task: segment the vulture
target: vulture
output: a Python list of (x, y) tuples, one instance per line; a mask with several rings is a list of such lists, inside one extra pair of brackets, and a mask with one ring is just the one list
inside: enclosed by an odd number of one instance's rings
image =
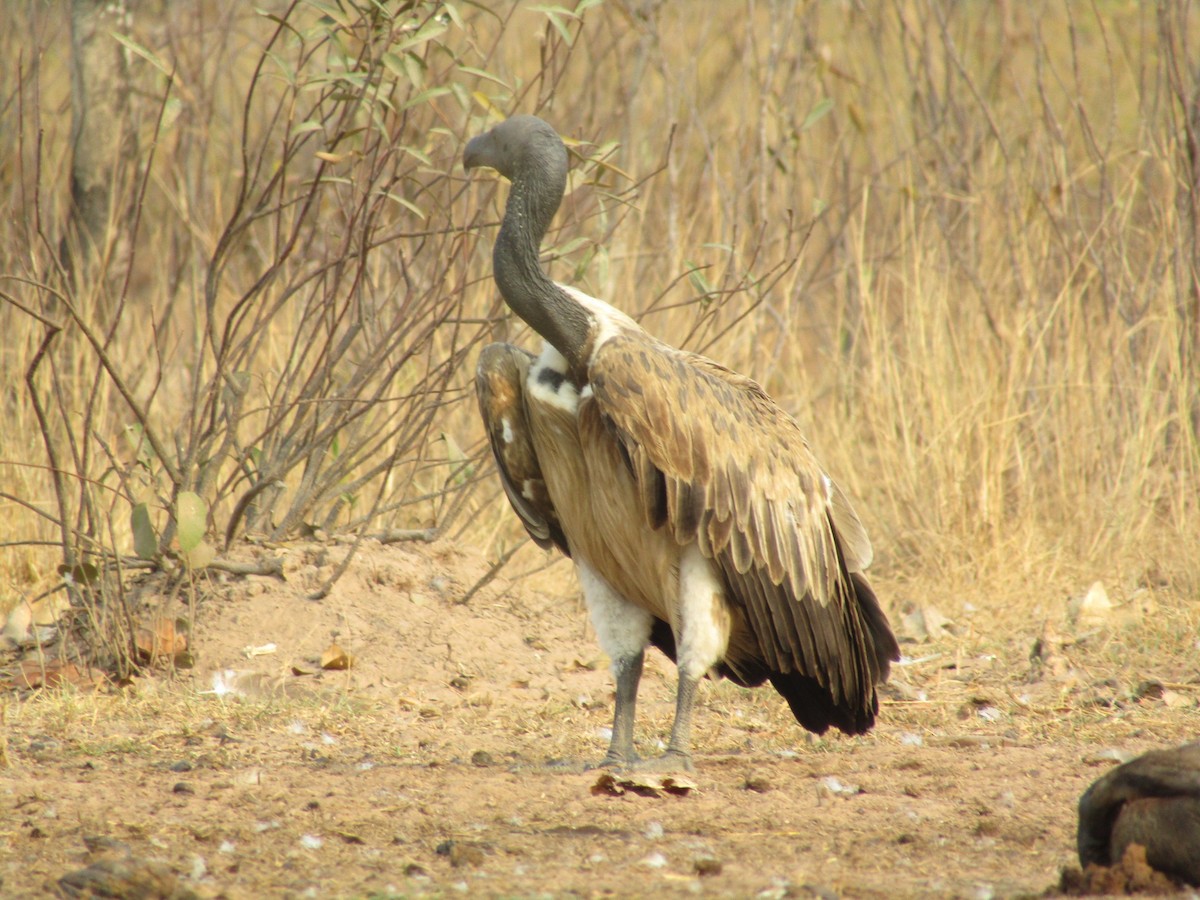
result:
[[(616, 705), (610, 745), (601, 767), (691, 770), (691, 729), (698, 682), (711, 674), (750, 688), (770, 681), (804, 728), (821, 735), (831, 726), (853, 736), (871, 729), (878, 711), (877, 691), (900, 652), (885, 615), (863, 573), (873, 557), (868, 537), (849, 500), (816, 461), (795, 421), (753, 381), (711, 360), (658, 341), (619, 309), (550, 279), (539, 262), (539, 245), (565, 193), (568, 153), (556, 130), (537, 117), (517, 114), (469, 141), (463, 156), (464, 168), (489, 167), (512, 182), (493, 254), (494, 277), (506, 305), (544, 340), (537, 356), (505, 343), (490, 344), (480, 354), (476, 377), (478, 401), (504, 491), (532, 539), (573, 559), (596, 636), (612, 663)], [(678, 665), (675, 718), (664, 755), (639, 760), (633, 742), (636, 699), (647, 646), (656, 646)]]
[(1193, 742), (1176, 748), (1149, 752), (1111, 770), (1094, 782), (1081, 797), (1078, 808), (1077, 846), (1080, 863), (1085, 870), (1092, 865), (1111, 866), (1120, 864), (1129, 845), (1138, 843), (1145, 848), (1147, 865), (1181, 882), (1200, 887), (1200, 742)]

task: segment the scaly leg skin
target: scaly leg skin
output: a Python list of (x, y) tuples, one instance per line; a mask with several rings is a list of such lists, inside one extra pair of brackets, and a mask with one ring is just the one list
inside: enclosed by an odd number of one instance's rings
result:
[(615, 708), (611, 742), (607, 754), (597, 767), (619, 769), (638, 765), (641, 761), (633, 748), (633, 733), (636, 705), (636, 698), (644, 662), (644, 651), (639, 651), (635, 654), (615, 660), (612, 667), (616, 682)]
[(679, 578), (679, 618), (677, 634), (677, 652), (678, 682), (675, 719), (666, 752), (662, 757), (642, 763), (638, 768), (658, 772), (692, 771), (691, 736), (693, 713), (699, 681), (723, 656), (728, 645), (730, 627), (730, 617), (725, 603), (723, 582), (712, 561), (704, 557), (696, 545), (690, 545), (681, 551)]
[(699, 679), (689, 676), (681, 669), (679, 673), (675, 719), (667, 749), (661, 757), (641, 761), (634, 767), (639, 770), (663, 773), (669, 772), (693, 771), (693, 767), (690, 747), (692, 718)]
[(601, 645), (612, 661), (612, 669), (616, 684), (616, 696), (612, 737), (607, 755), (599, 765), (614, 768), (625, 768), (640, 762), (633, 748), (633, 731), (637, 692), (643, 669), (644, 651), (649, 641), (653, 620), (650, 613), (628, 601), (608, 584), (585, 559), (577, 558), (576, 562), (588, 610)]

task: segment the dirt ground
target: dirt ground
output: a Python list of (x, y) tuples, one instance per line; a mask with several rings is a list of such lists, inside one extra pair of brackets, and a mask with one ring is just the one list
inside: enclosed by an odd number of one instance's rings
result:
[[(1198, 736), (1200, 683), (1194, 610), (1165, 586), (1130, 587), (1113, 602), (1131, 621), (1068, 608), (1067, 596), (1047, 598), (1045, 615), (998, 637), (995, 616), (963, 598), (940, 598), (936, 607), (913, 602), (911, 586), (875, 581), (903, 640), (905, 656), (884, 696), (879, 727), (865, 738), (807, 737), (770, 690), (747, 691), (725, 683), (706, 683), (697, 717), (697, 770), (678, 792), (602, 788), (600, 774), (583, 766), (603, 756), (612, 709), (611, 681), (564, 563), (516, 581), (517, 561), (463, 604), (461, 599), (489, 568), (469, 549), (439, 543), (365, 547), (326, 600), (307, 600), (343, 550), (314, 543), (252, 552), (284, 558), (284, 577), (223, 578), (164, 610), (193, 616), (193, 667), (142, 679), (123, 690), (33, 692), (5, 709), (6, 768), (0, 770), (0, 895), (33, 896), (104, 873), (120, 896), (283, 897), (503, 896), (1002, 897), (1037, 895), (1058, 886), (1061, 868), (1074, 865), (1075, 803), (1085, 787), (1120, 757)], [(657, 656), (648, 662), (639, 709), (639, 744), (650, 754), (669, 728), (673, 707), (674, 667)], [(353, 658), (345, 671), (319, 668), (332, 642)], [(140, 601), (153, 609), (161, 582), (147, 581)], [(545, 562), (530, 548), (517, 557), (533, 569)]]

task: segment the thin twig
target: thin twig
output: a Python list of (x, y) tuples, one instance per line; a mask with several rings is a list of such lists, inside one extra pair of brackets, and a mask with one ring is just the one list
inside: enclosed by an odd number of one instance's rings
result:
[(455, 602), (459, 605), (467, 605), (476, 593), (488, 585), (515, 554), (519, 550), (524, 546), (527, 540), (522, 540), (504, 553), (500, 557), (478, 581), (460, 598)]

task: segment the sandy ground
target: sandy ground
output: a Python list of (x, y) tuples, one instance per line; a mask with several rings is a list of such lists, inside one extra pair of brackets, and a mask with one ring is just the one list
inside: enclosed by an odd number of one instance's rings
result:
[[(115, 896), (287, 897), (495, 896), (970, 897), (1038, 895), (1058, 885), (1062, 867), (1074, 865), (1075, 805), (1082, 790), (1121, 755), (1176, 744), (1200, 734), (1200, 676), (1191, 613), (1165, 586), (1130, 591), (1154, 616), (1073, 623), (1066, 609), (996, 637), (993, 616), (961, 600), (923, 609), (903, 600), (909, 589), (877, 580), (907, 654), (884, 697), (880, 725), (866, 738), (811, 737), (798, 729), (778, 696), (721, 683), (705, 684), (697, 720), (697, 771), (676, 792), (606, 787), (586, 764), (603, 756), (612, 709), (612, 685), (565, 564), (514, 582), (508, 569), (464, 604), (460, 600), (487, 570), (486, 560), (466, 549), (444, 544), (366, 547), (325, 600), (306, 600), (343, 551), (314, 543), (253, 552), (283, 556), (285, 577), (223, 578), (166, 604), (158, 581), (142, 585), (145, 610), (193, 616), (192, 668), (155, 674), (121, 690), (35, 692), (7, 705), (4, 729), (8, 766), (0, 771), (0, 895), (34, 897), (59, 884), (115, 885)], [(639, 712), (639, 745), (652, 754), (670, 726), (674, 667), (657, 656), (648, 663)], [(321, 670), (321, 658), (334, 642), (354, 659), (349, 669)]]

